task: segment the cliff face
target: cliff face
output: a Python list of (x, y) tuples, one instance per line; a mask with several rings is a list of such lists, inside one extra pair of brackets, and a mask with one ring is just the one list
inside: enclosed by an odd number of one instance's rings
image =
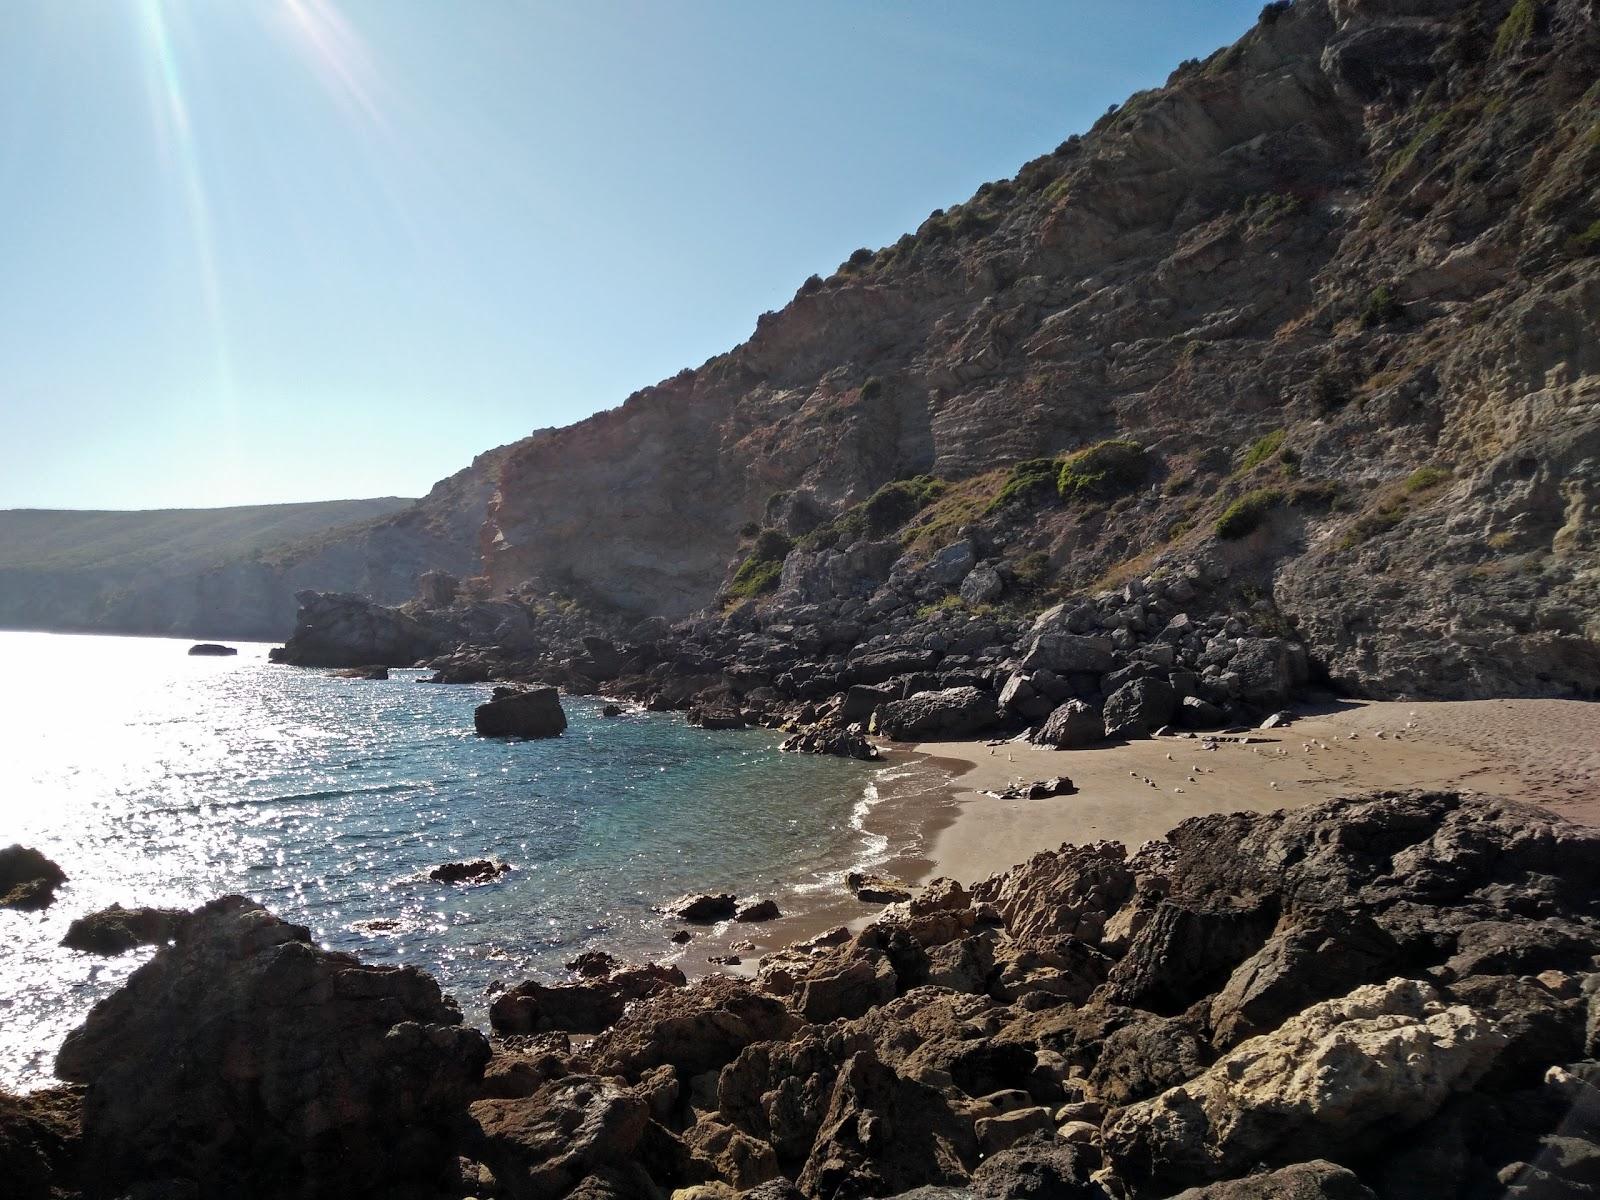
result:
[(418, 576), (432, 569), (468, 576), (478, 571), (477, 536), (502, 450), (490, 451), (413, 503), (399, 498), (227, 509), (113, 513), (23, 512), (0, 514), (0, 628), (279, 640), (293, 628), (298, 590), (355, 591), (383, 603), (401, 603), (416, 594)]
[[(925, 556), (964, 530), (996, 549), (1001, 572), (1042, 554), (1056, 594), (1092, 589), (1155, 557), (1218, 556), (1300, 630), (1332, 676), (1361, 691), (1474, 695), (1516, 691), (1588, 694), (1600, 686), (1600, 579), (1591, 513), (1600, 487), (1600, 86), (1600, 17), (1582, 0), (1305, 0), (1271, 7), (1241, 41), (1110, 112), (1096, 127), (876, 253), (858, 252), (828, 280), (810, 280), (783, 311), (763, 315), (750, 341), (578, 425), (532, 438), (508, 452), (484, 530), (485, 568), (497, 586), (536, 582), (647, 614), (681, 615), (718, 600), (750, 521), (799, 535), (896, 479), (927, 472), (953, 486), (937, 521), (915, 522), (901, 534), (904, 549)], [(1020, 461), (1064, 455), (1104, 438), (1130, 438), (1151, 452), (1149, 477), (1115, 504), (990, 503)], [(1247, 537), (1217, 538), (1217, 519), (1249, 494), (1263, 515)], [(783, 570), (788, 599), (811, 603), (829, 594), (800, 584), (813, 562), (792, 557)]]

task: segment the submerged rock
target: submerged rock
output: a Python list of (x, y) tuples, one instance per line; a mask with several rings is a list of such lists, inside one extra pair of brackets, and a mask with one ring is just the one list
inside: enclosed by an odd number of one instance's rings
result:
[(58, 865), (33, 848), (14, 844), (0, 850), (0, 908), (41, 909), (53, 904), (55, 891), (68, 878)]
[(738, 898), (727, 893), (715, 894), (687, 895), (667, 905), (663, 911), (675, 919), (698, 924), (708, 924), (733, 918), (738, 910)]
[(739, 906), (733, 918), (736, 922), (747, 923), (755, 923), (780, 919), (783, 915), (777, 903), (769, 897), (759, 900), (747, 902)]
[(369, 665), (347, 668), (330, 672), (333, 677), (355, 679), (379, 681), (387, 681), (390, 677), (388, 667), (380, 665)]
[(474, 714), (475, 729), (480, 736), (535, 739), (559, 736), (567, 728), (567, 719), (560, 703), (558, 690), (553, 687), (524, 688), (495, 687), (491, 700), (476, 707)]

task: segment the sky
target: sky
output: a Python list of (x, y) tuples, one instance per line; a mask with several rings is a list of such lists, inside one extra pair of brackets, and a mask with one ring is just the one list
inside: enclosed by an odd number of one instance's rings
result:
[(1237, 37), (1253, 22), (1261, 0), (983, 0), (565, 0), (13, 0), (0, 18), (0, 507), (188, 507), (418, 494), (486, 449), (621, 403), (629, 393), (737, 345), (811, 273), (827, 274), (860, 245), (875, 249), (1086, 128), (1113, 103)]

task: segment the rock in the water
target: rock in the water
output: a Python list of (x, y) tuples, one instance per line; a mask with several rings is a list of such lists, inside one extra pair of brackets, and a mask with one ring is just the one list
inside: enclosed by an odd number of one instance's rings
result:
[(63, 946), (84, 952), (110, 956), (120, 954), (138, 945), (164, 944), (175, 938), (190, 914), (182, 910), (151, 908), (126, 908), (114, 903), (108, 908), (74, 919), (61, 942)]
[(709, 924), (734, 918), (739, 904), (736, 896), (724, 893), (706, 893), (681, 897), (665, 906), (663, 910), (667, 915), (678, 920), (696, 924)]
[(460, 1123), (489, 1053), (483, 1034), (460, 1026), (460, 1014), (429, 977), (411, 968), (367, 966), (350, 956), (317, 949), (305, 928), (284, 923), (250, 900), (234, 896), (214, 901), (191, 914), (174, 945), (161, 950), (67, 1037), (56, 1060), (57, 1075), (88, 1086), (83, 1115), (83, 1161), (96, 1195), (120, 1195), (141, 1183), (176, 1181), (202, 1195), (251, 1197), (383, 1193), (441, 1177), (453, 1161)]
[(878, 729), (888, 737), (903, 741), (926, 740), (955, 740), (968, 737), (997, 723), (1000, 716), (996, 697), (973, 686), (959, 686), (940, 690), (923, 692), (884, 706), (878, 716)]
[(783, 914), (776, 902), (769, 897), (760, 900), (748, 902), (740, 906), (734, 914), (734, 920), (738, 922), (753, 923), (775, 920), (781, 918)]
[(191, 656), (214, 656), (219, 657), (237, 655), (238, 651), (236, 648), (214, 643), (200, 643), (191, 646), (187, 652)]
[(474, 723), (478, 735), (488, 737), (513, 737), (533, 739), (558, 736), (567, 728), (567, 719), (560, 703), (558, 690), (554, 687), (522, 688), (496, 687), (491, 700), (477, 707), (474, 713)]
[(1058, 706), (1052, 711), (1042, 727), (1033, 733), (1031, 739), (1037, 744), (1063, 750), (1092, 746), (1104, 740), (1107, 728), (1100, 714), (1093, 706), (1073, 698)]
[(59, 866), (35, 849), (14, 844), (0, 850), (0, 908), (41, 909), (49, 906), (54, 900), (55, 890), (68, 878)]
[(506, 862), (496, 862), (486, 859), (446, 863), (432, 869), (428, 874), (432, 881), (452, 884), (473, 884), (491, 882), (511, 870), (511, 865)]
[(388, 666), (368, 664), (369, 665), (341, 669), (330, 672), (333, 677), (355, 679), (379, 681), (385, 681), (390, 678)]
[(882, 757), (878, 749), (864, 737), (850, 730), (833, 726), (816, 725), (800, 731), (785, 739), (779, 749), (784, 752), (825, 754), (867, 761), (878, 761)]

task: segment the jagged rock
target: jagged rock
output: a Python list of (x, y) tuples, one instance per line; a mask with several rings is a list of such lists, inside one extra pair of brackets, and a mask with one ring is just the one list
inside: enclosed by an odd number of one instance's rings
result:
[(530, 979), (497, 995), (490, 1008), (490, 1022), (497, 1033), (522, 1034), (555, 1030), (583, 1034), (599, 1033), (617, 1023), (631, 1002), (686, 985), (685, 976), (677, 966), (664, 967), (653, 964), (629, 968), (612, 960), (606, 963), (582, 963), (576, 970), (583, 982), (547, 985)]
[(684, 1142), (695, 1153), (709, 1162), (721, 1178), (733, 1187), (742, 1191), (779, 1178), (779, 1168), (775, 1153), (769, 1144), (719, 1120), (704, 1117), (684, 1132)]
[(164, 944), (174, 938), (189, 915), (186, 911), (143, 907), (126, 909), (115, 903), (105, 909), (74, 919), (61, 942), (63, 946), (84, 952), (110, 956), (120, 954), (138, 945)]
[(1031, 740), (1038, 744), (1061, 750), (1081, 748), (1099, 743), (1106, 738), (1106, 725), (1100, 714), (1094, 707), (1074, 698), (1053, 709), (1042, 727), (1031, 735)]
[(215, 643), (200, 643), (191, 646), (187, 652), (191, 656), (210, 656), (217, 657), (238, 655), (237, 648), (227, 646)]
[(375, 681), (385, 681), (389, 679), (389, 668), (381, 665), (366, 665), (364, 666), (347, 668), (330, 672), (331, 676), (338, 678), (345, 678)]
[(874, 1007), (894, 998), (898, 989), (898, 977), (890, 960), (882, 952), (869, 948), (853, 948), (847, 953), (836, 953), (810, 969), (798, 983), (794, 998), (794, 1007), (812, 1024), (823, 1024), (836, 1019), (859, 1017)]
[(469, 861), (445, 863), (432, 869), (428, 874), (432, 881), (452, 884), (472, 884), (490, 882), (498, 878), (512, 869), (510, 863), (482, 859)]
[(516, 1200), (556, 1200), (569, 1194), (586, 1177), (603, 1171), (621, 1170), (625, 1179), (650, 1120), (649, 1104), (634, 1092), (602, 1077), (575, 1075), (545, 1084), (530, 1097), (510, 1099), (483, 1099), (471, 1105), (471, 1114), (482, 1130), (484, 1159), (505, 1192)]
[(739, 730), (747, 727), (747, 722), (743, 713), (736, 708), (727, 708), (705, 707), (696, 705), (690, 708), (686, 717), (688, 724), (710, 730)]
[(14, 844), (0, 850), (0, 907), (29, 910), (46, 908), (55, 900), (54, 891), (68, 879), (62, 868), (35, 849)]
[(1106, 1132), (1106, 1151), (1113, 1165), (1131, 1181), (1155, 1188), (1230, 1176), (1261, 1160), (1313, 1157), (1360, 1143), (1377, 1128), (1389, 1134), (1428, 1119), (1454, 1091), (1469, 1089), (1491, 1065), (1506, 1041), (1487, 1017), (1463, 1005), (1444, 1005), (1431, 987), (1410, 979), (1362, 987), (1343, 998), (1314, 1005), (1270, 1034), (1248, 1040), (1200, 1076), (1156, 1098), (1128, 1107)]
[(962, 601), (970, 606), (982, 605), (996, 599), (1004, 592), (1005, 586), (1004, 580), (991, 564), (980, 563), (969, 572), (961, 583), (958, 592)]
[(954, 543), (940, 550), (925, 567), (924, 572), (933, 582), (949, 587), (959, 584), (973, 569), (976, 562), (976, 553), (971, 543), (963, 540)]
[(1377, 1200), (1374, 1195), (1349, 1169), (1321, 1159), (1238, 1179), (1187, 1189), (1175, 1196), (1171, 1200)]
[(995, 697), (971, 685), (920, 693), (884, 706), (878, 716), (878, 729), (890, 738), (903, 741), (924, 740), (956, 740), (968, 737), (998, 723), (999, 715)]
[(991, 1155), (1007, 1149), (1024, 1137), (1034, 1134), (1053, 1132), (1056, 1125), (1049, 1109), (1042, 1107), (1025, 1107), (993, 1117), (979, 1119), (974, 1125), (979, 1147), (985, 1155)]
[(955, 1114), (939, 1091), (899, 1075), (869, 1052), (853, 1055), (840, 1070), (823, 1124), (797, 1182), (804, 1193), (846, 1199), (894, 1195), (922, 1185), (954, 1185), (963, 1182), (978, 1155), (971, 1126)]
[(1029, 861), (979, 885), (973, 892), (974, 900), (991, 904), (998, 910), (1013, 938), (1019, 940), (1071, 936), (1098, 945), (1110, 915), (1115, 913), (1133, 896), (1135, 877), (1128, 864), (1126, 851), (1119, 843), (1097, 842), (1082, 846), (1063, 846), (1060, 850), (1036, 854)]
[(799, 1026), (799, 1020), (777, 999), (757, 993), (748, 982), (716, 974), (689, 988), (662, 992), (631, 1007), (622, 1019), (593, 1041), (586, 1054), (596, 1072), (637, 1078), (640, 1072), (665, 1064), (673, 1066), (683, 1079), (726, 1066), (747, 1044), (785, 1038)]
[(1046, 1137), (1036, 1135), (1021, 1140), (1010, 1148), (987, 1157), (972, 1174), (971, 1183), (973, 1193), (988, 1200), (1106, 1200), (1107, 1192), (1091, 1178), (1100, 1165), (1100, 1154), (1083, 1146), (1060, 1143)]
[(896, 693), (888, 689), (862, 684), (853, 684), (847, 689), (836, 719), (845, 724), (868, 721), (876, 711), (898, 698)]
[(1022, 667), (1027, 671), (1047, 670), (1060, 674), (1084, 673), (1099, 674), (1112, 670), (1115, 665), (1114, 646), (1112, 638), (1096, 635), (1078, 635), (1069, 633), (1048, 631), (1035, 634), (1022, 659)]
[(481, 1033), (460, 1027), (460, 1014), (429, 977), (411, 968), (365, 966), (350, 956), (319, 950), (305, 928), (284, 923), (250, 900), (228, 896), (198, 909), (179, 929), (178, 940), (132, 974), (124, 988), (97, 1004), (62, 1045), (55, 1067), (61, 1078), (87, 1085), (83, 1114), (83, 1162), (99, 1194), (116, 1195), (142, 1181), (178, 1180), (206, 1195), (331, 1194), (406, 1186), (440, 1176), (453, 1158), (459, 1122), (490, 1052)]
[(533, 739), (558, 736), (567, 728), (567, 720), (556, 687), (542, 687), (529, 689), (496, 687), (491, 700), (477, 707), (474, 712), (474, 724), (478, 735), (488, 737), (513, 737)]
[(355, 667), (371, 664), (405, 666), (440, 653), (448, 643), (460, 642), (461, 627), (444, 619), (425, 621), (405, 611), (374, 604), (362, 596), (305, 590), (295, 594), (299, 608), (294, 631), (286, 644), (269, 652), (270, 661), (293, 665), (321, 667)]
[(1108, 695), (1103, 710), (1106, 736), (1113, 738), (1143, 738), (1170, 721), (1179, 702), (1171, 685), (1164, 680), (1147, 677), (1132, 680), (1122, 685)]
[(730, 894), (712, 894), (708, 893), (683, 897), (665, 906), (664, 912), (678, 920), (699, 924), (709, 924), (734, 918), (738, 909), (738, 898)]
[(0, 1178), (4, 1178), (7, 1196), (17, 1200), (62, 1200), (78, 1194), (81, 1089), (57, 1086), (16, 1097), (0, 1089)]
[(1202, 697), (1191, 695), (1181, 698), (1176, 716), (1177, 722), (1186, 729), (1213, 729), (1222, 725), (1226, 719), (1222, 709)]

